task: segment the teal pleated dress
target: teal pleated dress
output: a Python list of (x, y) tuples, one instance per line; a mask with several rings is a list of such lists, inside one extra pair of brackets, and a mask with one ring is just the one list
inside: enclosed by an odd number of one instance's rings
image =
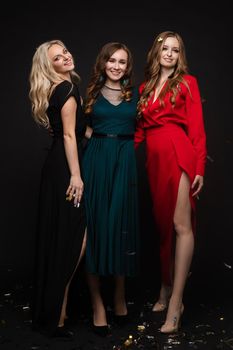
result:
[[(88, 141), (83, 158), (83, 178), (85, 186), (84, 194), (87, 214), (87, 235), (86, 268), (89, 273), (105, 276), (112, 275), (118, 275), (133, 276), (138, 272), (139, 254), (138, 248), (139, 232), (139, 224), (138, 201), (137, 178), (136, 159), (133, 139), (121, 139), (114, 137), (92, 137)], [(117, 105), (113, 105), (100, 93), (95, 103), (90, 119), (90, 123), (95, 133), (112, 134), (134, 134), (136, 121), (136, 110), (138, 98), (138, 93), (136, 89), (133, 92), (133, 96), (130, 102), (122, 101)]]

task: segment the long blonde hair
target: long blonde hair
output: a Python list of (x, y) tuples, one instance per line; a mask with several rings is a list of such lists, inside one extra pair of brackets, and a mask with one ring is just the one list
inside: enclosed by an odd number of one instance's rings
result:
[[(49, 99), (53, 90), (53, 86), (64, 79), (55, 71), (51, 62), (48, 56), (48, 51), (50, 47), (56, 44), (62, 46), (60, 47), (66, 48), (63, 42), (59, 40), (52, 40), (46, 42), (42, 44), (37, 48), (35, 53), (33, 57), (30, 75), (29, 77), (30, 87), (29, 98), (31, 102), (32, 110), (32, 114), (35, 121), (40, 125), (44, 126), (45, 128), (49, 128), (50, 125), (48, 117), (46, 112), (49, 105)], [(74, 71), (70, 71), (71, 79), (74, 83), (78, 83), (80, 79), (79, 75)]]
[(165, 40), (169, 37), (174, 37), (178, 40), (179, 44), (179, 54), (178, 61), (173, 73), (169, 78), (166, 86), (159, 95), (159, 99), (161, 104), (163, 104), (163, 98), (168, 91), (173, 92), (170, 99), (172, 104), (175, 105), (175, 99), (178, 92), (178, 87), (180, 82), (184, 83), (188, 88), (188, 86), (184, 79), (183, 80), (183, 75), (188, 73), (188, 68), (184, 44), (182, 39), (180, 35), (174, 32), (170, 31), (166, 31), (161, 33), (155, 38), (151, 48), (148, 53), (146, 65), (145, 70), (145, 85), (139, 101), (138, 106), (139, 118), (143, 110), (148, 104), (148, 102), (159, 80), (160, 76), (160, 59), (162, 50)]

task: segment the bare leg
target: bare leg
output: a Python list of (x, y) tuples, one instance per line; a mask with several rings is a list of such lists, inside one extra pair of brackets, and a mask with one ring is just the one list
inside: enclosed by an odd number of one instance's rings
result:
[(168, 305), (168, 303), (171, 293), (171, 286), (166, 285), (162, 283), (160, 291), (159, 299), (158, 300), (154, 305), (152, 309), (152, 311), (159, 312), (165, 310)]
[(107, 326), (107, 322), (106, 313), (100, 290), (100, 283), (99, 276), (88, 274), (87, 277), (91, 298), (93, 311), (93, 322), (94, 326)]
[(125, 297), (125, 277), (123, 276), (115, 276), (115, 283), (114, 302), (114, 309), (115, 315), (120, 315), (118, 316), (127, 315), (127, 307)]
[(76, 266), (74, 271), (67, 285), (66, 285), (63, 302), (61, 312), (59, 321), (58, 326), (59, 327), (60, 327), (64, 326), (64, 322), (67, 317), (66, 311), (68, 294), (69, 290), (70, 284), (78, 266), (84, 254), (86, 246), (86, 231), (85, 229), (85, 233), (83, 241), (82, 246), (81, 252)]
[(187, 174), (182, 173), (179, 186), (178, 193), (177, 202), (174, 215), (174, 223), (176, 234), (175, 260), (174, 263), (174, 278), (172, 294), (170, 300), (165, 323), (161, 328), (161, 332), (166, 333), (177, 331), (180, 317), (183, 310), (183, 306), (182, 302), (184, 289), (192, 259), (194, 247), (194, 240), (191, 221), (191, 206), (189, 197), (190, 187), (190, 183)]

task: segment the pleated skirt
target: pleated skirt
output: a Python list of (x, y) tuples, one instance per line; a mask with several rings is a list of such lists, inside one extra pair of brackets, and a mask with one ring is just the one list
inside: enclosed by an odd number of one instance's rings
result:
[(138, 244), (139, 236), (138, 199), (136, 162), (133, 140), (122, 140), (115, 138), (91, 138), (89, 141), (83, 157), (83, 175), (85, 186), (84, 196), (87, 215), (87, 237), (86, 266), (89, 273), (101, 275), (105, 276), (110, 275), (118, 275), (133, 276), (138, 272), (139, 254)]

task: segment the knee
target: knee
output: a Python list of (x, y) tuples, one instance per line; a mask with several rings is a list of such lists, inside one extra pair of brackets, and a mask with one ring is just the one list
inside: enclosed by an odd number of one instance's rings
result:
[(177, 220), (175, 220), (174, 223), (174, 227), (176, 234), (180, 236), (191, 234), (192, 232), (191, 226), (181, 221)]

